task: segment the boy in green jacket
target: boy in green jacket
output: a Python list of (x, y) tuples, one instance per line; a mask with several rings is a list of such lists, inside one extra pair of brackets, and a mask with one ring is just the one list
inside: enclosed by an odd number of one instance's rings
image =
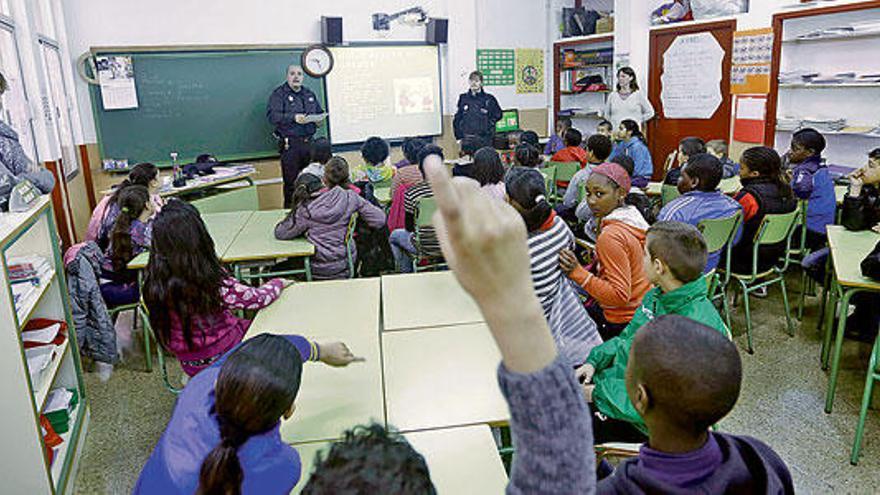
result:
[(646, 276), (655, 287), (647, 293), (630, 323), (620, 335), (592, 349), (586, 363), (577, 370), (578, 379), (583, 383), (585, 396), (593, 412), (594, 433), (597, 444), (613, 441), (640, 442), (645, 440), (646, 425), (626, 395), (625, 374), (631, 345), (637, 331), (648, 322), (661, 315), (674, 314), (687, 317), (713, 328), (727, 336), (728, 330), (714, 306), (707, 298), (708, 284), (702, 273), (707, 257), (707, 249), (703, 237), (695, 227), (684, 223), (664, 221), (655, 223), (648, 231), (645, 249), (644, 265)]

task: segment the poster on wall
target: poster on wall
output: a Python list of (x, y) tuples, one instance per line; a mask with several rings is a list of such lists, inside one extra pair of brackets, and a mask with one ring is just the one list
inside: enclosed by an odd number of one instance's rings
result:
[(721, 92), (722, 64), (725, 54), (724, 50), (713, 36), (707, 32), (678, 36), (663, 55), (663, 72), (661, 76), (661, 99), (665, 118), (674, 119), (710, 119), (721, 104), (723, 99)]
[(95, 60), (102, 98), (103, 110), (129, 109), (138, 108), (138, 102), (131, 56), (98, 56)]
[(731, 94), (768, 94), (770, 90), (770, 73), (772, 58), (774, 34), (771, 28), (734, 32), (731, 77)]
[(477, 69), (483, 73), (484, 77), (484, 86), (509, 86), (515, 84), (515, 51), (512, 49), (479, 49), (477, 52)]
[(544, 93), (544, 53), (542, 49), (535, 49), (519, 48), (515, 50), (515, 61), (516, 91), (519, 94), (532, 93)]

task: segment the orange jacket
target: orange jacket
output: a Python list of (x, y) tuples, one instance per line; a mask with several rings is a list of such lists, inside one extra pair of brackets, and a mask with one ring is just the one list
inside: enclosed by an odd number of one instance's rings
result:
[(601, 230), (596, 243), (595, 253), (598, 261), (596, 275), (579, 266), (569, 274), (570, 278), (584, 288), (600, 305), (607, 320), (611, 323), (628, 323), (651, 286), (644, 272), (643, 262), (646, 233), (648, 225), (635, 207), (627, 206), (616, 209), (602, 221)]
[(588, 164), (587, 153), (584, 149), (578, 146), (571, 146), (562, 149), (553, 155), (550, 161), (557, 162), (579, 162), (582, 168)]

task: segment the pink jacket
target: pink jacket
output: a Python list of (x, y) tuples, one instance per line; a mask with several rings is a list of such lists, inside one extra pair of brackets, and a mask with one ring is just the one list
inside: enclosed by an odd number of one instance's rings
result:
[(251, 322), (233, 315), (232, 309), (256, 310), (266, 307), (278, 298), (283, 288), (283, 280), (274, 279), (257, 288), (240, 283), (231, 277), (224, 280), (219, 290), (225, 308), (219, 313), (213, 315), (199, 316), (193, 319), (191, 332), (193, 343), (192, 349), (187, 345), (183, 332), (183, 325), (178, 315), (172, 312), (169, 316), (171, 327), (169, 349), (178, 359), (184, 372), (191, 377), (208, 366), (242, 340)]

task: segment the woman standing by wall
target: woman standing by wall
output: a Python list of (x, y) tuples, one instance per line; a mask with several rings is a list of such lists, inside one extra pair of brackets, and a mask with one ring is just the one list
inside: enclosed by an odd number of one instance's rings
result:
[(609, 95), (603, 117), (613, 123), (613, 129), (618, 129), (622, 121), (630, 119), (638, 123), (640, 128), (644, 131), (645, 123), (655, 116), (655, 111), (645, 94), (640, 90), (634, 70), (630, 67), (623, 67), (618, 70), (616, 90)]

